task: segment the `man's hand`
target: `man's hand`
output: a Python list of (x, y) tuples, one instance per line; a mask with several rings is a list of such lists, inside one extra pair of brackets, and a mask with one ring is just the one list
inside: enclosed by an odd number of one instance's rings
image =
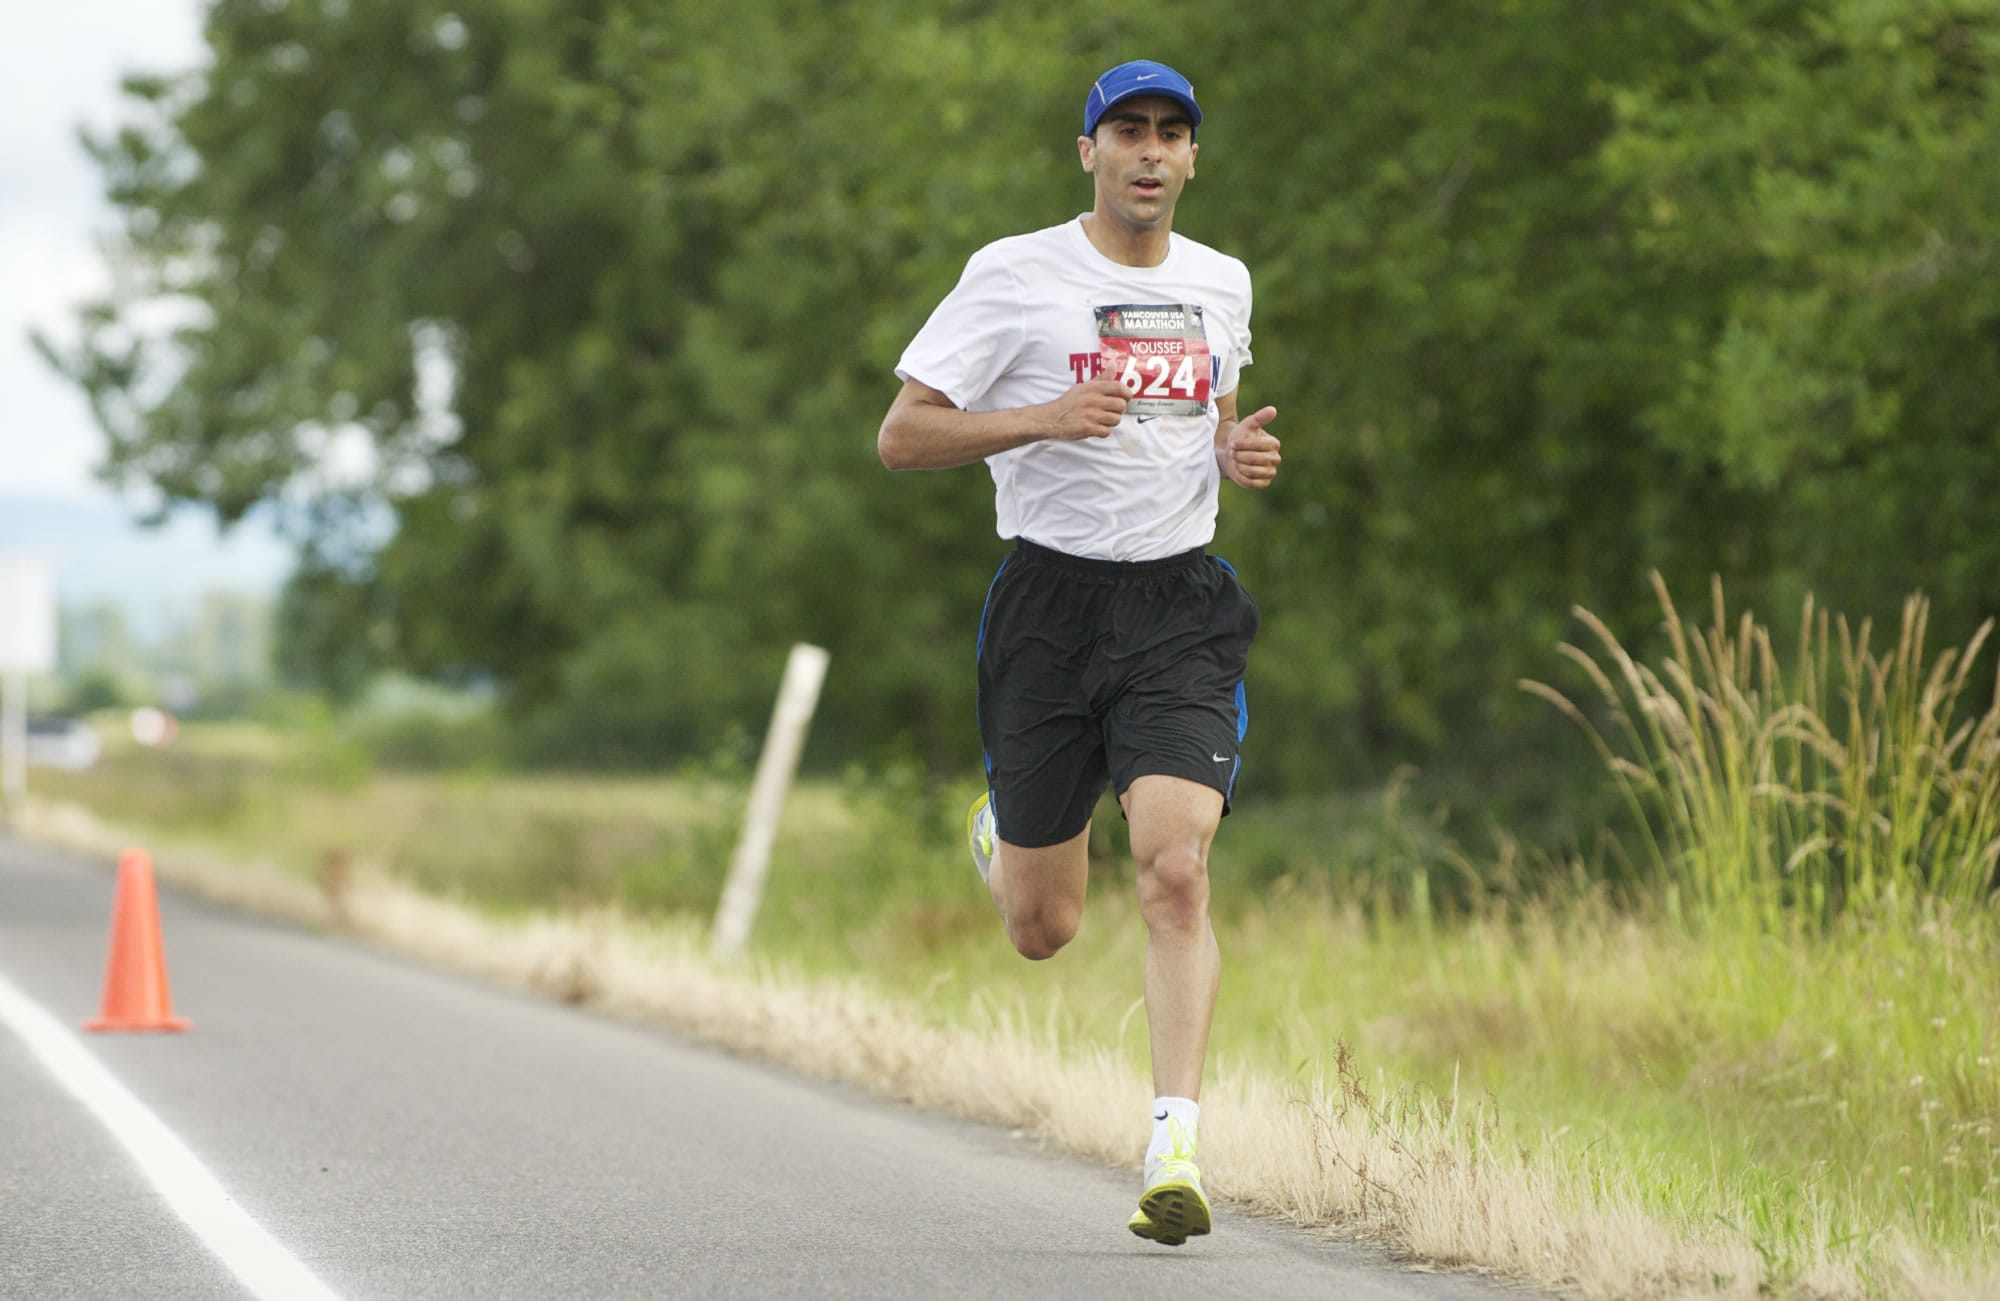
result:
[(1113, 431), (1122, 417), (1129, 398), (1126, 389), (1115, 379), (1100, 377), (1077, 384), (1061, 397), (1043, 407), (1049, 438), (1068, 441), (1105, 437)]
[(1278, 415), (1275, 407), (1267, 406), (1233, 423), (1217, 453), (1221, 472), (1233, 482), (1246, 489), (1261, 489), (1269, 486), (1274, 480), (1281, 462), (1280, 441), (1264, 428)]

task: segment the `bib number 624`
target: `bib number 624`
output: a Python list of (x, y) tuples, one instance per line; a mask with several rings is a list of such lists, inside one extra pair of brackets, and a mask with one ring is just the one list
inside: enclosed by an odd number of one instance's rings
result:
[(1192, 357), (1182, 356), (1177, 361), (1161, 356), (1145, 357), (1127, 356), (1122, 369), (1116, 377), (1123, 387), (1134, 397), (1193, 400), (1199, 387)]
[(1102, 374), (1117, 380), (1129, 395), (1128, 411), (1141, 415), (1200, 415), (1210, 401), (1213, 369), (1200, 307), (1187, 304), (1124, 304), (1096, 308)]

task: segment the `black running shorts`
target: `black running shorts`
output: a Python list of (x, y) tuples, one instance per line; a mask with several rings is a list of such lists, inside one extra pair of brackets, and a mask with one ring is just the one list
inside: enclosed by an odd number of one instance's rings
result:
[(1223, 793), (1225, 814), (1240, 764), (1239, 746), (1249, 722), (1243, 684), (1248, 652), (1259, 626), (1258, 609), (1227, 564), (1198, 550), (1151, 562), (1112, 562), (1073, 557), (1023, 540), (1003, 562), (989, 591), (978, 637), (978, 717), (999, 837), (1012, 845), (1038, 847), (1061, 843), (1083, 831), (1109, 779), (1121, 796), (1140, 775), (1171, 775), (1207, 785)]

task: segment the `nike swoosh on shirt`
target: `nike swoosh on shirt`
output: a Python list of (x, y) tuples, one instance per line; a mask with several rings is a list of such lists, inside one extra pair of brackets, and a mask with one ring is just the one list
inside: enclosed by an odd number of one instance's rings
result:
[(1217, 754), (1212, 756), (1213, 761), (1217, 763), (1222, 763), (1229, 762), (1228, 758), (1222, 755)]

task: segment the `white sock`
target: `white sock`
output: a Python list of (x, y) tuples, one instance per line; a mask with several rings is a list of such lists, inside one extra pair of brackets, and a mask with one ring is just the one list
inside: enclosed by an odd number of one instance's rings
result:
[(1200, 1105), (1195, 1100), (1182, 1097), (1156, 1097), (1152, 1108), (1153, 1123), (1152, 1136), (1145, 1156), (1148, 1161), (1173, 1154), (1178, 1148), (1184, 1155), (1193, 1156)]

